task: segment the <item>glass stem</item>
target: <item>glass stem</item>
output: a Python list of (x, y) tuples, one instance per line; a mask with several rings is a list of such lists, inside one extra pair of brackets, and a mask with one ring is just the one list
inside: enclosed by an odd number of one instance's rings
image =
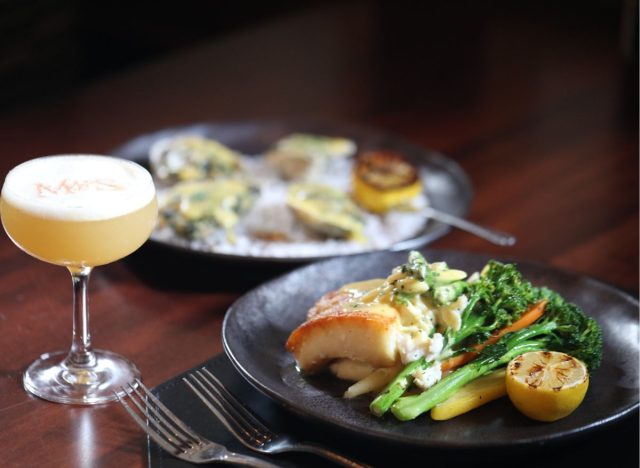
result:
[(72, 277), (73, 287), (73, 333), (71, 349), (66, 359), (67, 364), (73, 367), (87, 368), (95, 366), (95, 356), (91, 348), (91, 337), (89, 327), (88, 296), (88, 283), (91, 271), (91, 267), (68, 267)]

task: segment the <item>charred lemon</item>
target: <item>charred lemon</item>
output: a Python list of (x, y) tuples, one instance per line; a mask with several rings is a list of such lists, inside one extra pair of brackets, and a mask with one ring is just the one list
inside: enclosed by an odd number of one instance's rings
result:
[(369, 211), (377, 213), (383, 213), (393, 209), (409, 205), (411, 201), (421, 193), (423, 187), (416, 168), (398, 153), (390, 151), (366, 151), (357, 156), (352, 174), (353, 196), (357, 203)]
[(567, 416), (575, 410), (582, 402), (588, 388), (589, 380), (589, 375), (585, 364), (575, 358), (564, 353), (549, 351), (537, 351), (524, 354), (512, 360), (507, 367), (506, 380), (506, 388), (508, 396), (518, 410), (530, 418), (540, 421), (554, 421)]

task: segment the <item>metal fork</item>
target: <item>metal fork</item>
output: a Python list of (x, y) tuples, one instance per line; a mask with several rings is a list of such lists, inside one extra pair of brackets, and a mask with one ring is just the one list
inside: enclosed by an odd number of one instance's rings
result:
[(193, 463), (202, 464), (210, 462), (224, 462), (260, 468), (278, 468), (275, 465), (254, 457), (238, 454), (227, 450), (224, 446), (208, 440), (196, 433), (176, 416), (137, 379), (134, 383), (122, 388), (120, 392), (116, 392), (117, 399), (136, 422), (158, 445), (175, 457)]
[(203, 367), (182, 379), (199, 398), (236, 438), (249, 449), (262, 453), (279, 453), (288, 451), (309, 452), (323, 457), (345, 467), (356, 468), (368, 467), (368, 465), (349, 459), (344, 456), (323, 447), (309, 443), (296, 441), (293, 437), (276, 433), (247, 408), (239, 402), (209, 370)]

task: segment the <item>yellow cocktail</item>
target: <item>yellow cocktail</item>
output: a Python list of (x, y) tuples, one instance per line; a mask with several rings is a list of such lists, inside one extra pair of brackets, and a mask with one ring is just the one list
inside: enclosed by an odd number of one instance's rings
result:
[(112, 400), (115, 396), (114, 391), (135, 381), (139, 374), (134, 365), (125, 359), (113, 353), (91, 349), (87, 306), (87, 284), (92, 267), (116, 261), (135, 251), (148, 239), (157, 219), (157, 205), (155, 189), (151, 176), (144, 168), (130, 161), (98, 155), (59, 155), (40, 158), (25, 162), (10, 171), (5, 180), (0, 198), (0, 213), (5, 230), (16, 245), (29, 254), (43, 261), (67, 267), (72, 275), (74, 287), (74, 325), (71, 351), (64, 358), (58, 353), (44, 355), (25, 372), (24, 383), (26, 389), (45, 399), (67, 403), (94, 404)]
[(43, 217), (26, 211), (2, 198), (0, 202), (0, 210), (3, 224), (7, 233), (18, 246), (31, 255), (44, 261), (65, 266), (98, 266), (118, 260), (138, 249), (147, 239), (154, 225), (157, 214), (157, 206), (155, 196), (148, 204), (130, 213), (104, 220), (83, 221), (63, 220)]

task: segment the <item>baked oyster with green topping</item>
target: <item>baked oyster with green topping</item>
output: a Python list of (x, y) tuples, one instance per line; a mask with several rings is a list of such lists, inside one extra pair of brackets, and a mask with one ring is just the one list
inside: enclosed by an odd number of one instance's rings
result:
[(302, 183), (289, 186), (287, 196), (287, 204), (301, 223), (313, 231), (328, 237), (348, 239), (360, 241), (364, 240), (365, 214), (351, 199), (347, 194), (333, 187), (317, 184)]
[(237, 173), (241, 170), (240, 155), (236, 152), (215, 140), (193, 135), (184, 135), (160, 140), (152, 146), (149, 153), (151, 169), (156, 178), (163, 182), (170, 183), (191, 180), (199, 180), (223, 176), (227, 177)]
[(170, 226), (178, 235), (191, 239), (202, 239), (221, 231), (226, 235), (228, 241), (235, 241), (234, 229), (242, 218), (253, 206), (259, 194), (259, 188), (248, 181), (237, 179), (222, 179), (218, 180), (188, 181), (178, 183), (171, 188), (164, 198), (160, 208), (160, 226)]
[(356, 144), (351, 139), (325, 136), (302, 133), (295, 133), (282, 138), (276, 142), (266, 156), (268, 162), (277, 169), (282, 177), (286, 179), (301, 179), (326, 169), (332, 162), (346, 159), (356, 153)]

